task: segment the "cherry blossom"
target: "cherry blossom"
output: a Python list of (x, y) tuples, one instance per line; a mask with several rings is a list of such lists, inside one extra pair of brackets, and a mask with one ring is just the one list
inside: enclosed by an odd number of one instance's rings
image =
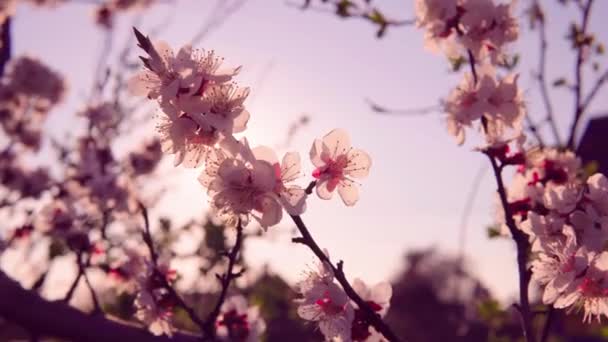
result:
[(578, 247), (575, 238), (571, 237), (562, 242), (551, 245), (546, 248), (532, 264), (532, 276), (535, 281), (544, 286), (542, 299), (544, 304), (549, 304), (554, 303), (557, 299), (576, 278), (579, 273), (585, 270), (588, 265), (587, 255), (587, 251)]
[(243, 296), (235, 295), (227, 299), (222, 306), (220, 314), (216, 320), (217, 334), (220, 339), (233, 342), (252, 342), (259, 341), (266, 328), (265, 322), (260, 316), (259, 307), (255, 306), (249, 307), (247, 301)]
[(310, 151), (310, 157), (312, 162), (316, 168), (312, 175), (317, 179), (316, 188), (316, 192), (319, 197), (326, 200), (331, 199), (333, 193), (336, 188), (345, 205), (352, 206), (357, 202), (359, 197), (358, 190), (358, 184), (351, 178), (364, 178), (369, 174), (369, 170), (371, 166), (371, 157), (365, 152), (359, 149), (355, 149), (351, 147), (349, 135), (343, 130), (339, 129), (334, 129), (322, 138), (315, 140)]
[(572, 306), (578, 306), (583, 308), (584, 312), (583, 322), (591, 322), (595, 317), (599, 323), (602, 315), (608, 317), (608, 252), (602, 252), (594, 257), (584, 275), (568, 285), (568, 286), (554, 303), (554, 307), (559, 308), (564, 308)]
[(213, 127), (199, 114), (188, 114), (183, 112), (171, 101), (166, 100), (161, 102), (161, 112), (158, 116), (157, 132), (159, 133), (162, 151), (169, 154), (175, 154), (174, 165), (176, 166), (181, 164), (191, 168), (200, 166), (205, 161), (206, 153), (218, 143), (221, 138), (219, 132)]
[(462, 16), (459, 21), (461, 29), (463, 33), (459, 38), (465, 49), (471, 50), (478, 61), (489, 55), (494, 60), (501, 56), (500, 52), (504, 45), (514, 41), (518, 38), (519, 32), (518, 24), (512, 13), (514, 6), (511, 4), (496, 4), (490, 0), (468, 0), (463, 2), (462, 9)]
[(246, 225), (250, 215), (265, 229), (280, 222), (282, 215), (282, 208), (275, 192), (277, 181), (274, 166), (265, 160), (257, 160), (245, 140), (238, 144), (239, 150), (231, 157), (227, 157), (225, 152), (216, 149), (210, 156), (207, 168), (199, 177), (199, 181), (207, 187), (212, 209), (228, 224), (236, 224), (239, 218)]
[(126, 252), (130, 257), (128, 262), (124, 267), (127, 275), (134, 280), (137, 294), (134, 303), (136, 310), (136, 318), (143, 322), (154, 335), (166, 335), (171, 336), (174, 330), (171, 321), (175, 304), (175, 299), (167, 289), (165, 284), (173, 282), (176, 278), (176, 273), (170, 267), (170, 260), (166, 255), (162, 255), (158, 258), (156, 266), (149, 260), (136, 251), (131, 250)]
[(301, 176), (301, 168), (300, 157), (297, 152), (289, 152), (285, 154), (281, 162), (279, 162), (275, 153), (272, 149), (265, 147), (256, 147), (252, 152), (256, 159), (265, 161), (271, 164), (274, 169), (276, 178), (276, 183), (274, 191), (286, 211), (291, 215), (300, 215), (305, 211), (306, 205), (306, 194), (304, 189), (298, 185), (290, 184)]
[(351, 328), (355, 315), (353, 308), (348, 297), (340, 286), (334, 282), (333, 272), (329, 266), (319, 262), (317, 269), (310, 272), (295, 286), (303, 297), (297, 300), (298, 306), (297, 312), (300, 317), (305, 320), (317, 322), (320, 330), (328, 341), (335, 338), (345, 341), (351, 341)]
[(517, 87), (517, 75), (510, 75), (500, 80), (495, 79), (494, 71), (487, 67), (480, 69), (479, 79), (476, 83), (471, 73), (466, 73), (460, 85), (452, 91), (445, 103), (444, 108), (447, 114), (447, 122), (448, 132), (455, 137), (459, 146), (465, 141), (465, 127), (472, 127), (477, 120), (486, 120), (482, 123), (487, 142), (491, 145), (501, 145), (506, 139), (505, 134), (508, 129), (513, 130), (513, 137), (520, 137), (522, 129), (522, 121), (525, 113), (525, 109), (520, 92)]
[[(383, 318), (386, 314), (390, 305), (390, 299), (392, 295), (392, 289), (389, 283), (383, 282), (377, 284), (370, 289), (364, 282), (357, 278), (353, 281), (352, 286), (355, 291), (370, 307), (373, 310)], [(381, 341), (381, 336), (371, 325), (366, 316), (360, 308), (356, 308), (355, 311), (355, 317), (352, 324), (352, 341)]]
[(138, 39), (141, 47), (150, 57), (142, 57), (146, 68), (129, 80), (129, 88), (134, 95), (147, 96), (153, 100), (159, 97), (170, 100), (180, 96), (201, 96), (212, 84), (227, 82), (239, 72), (240, 68), (225, 70), (220, 69), (223, 59), (216, 56), (214, 51), (205, 51), (193, 50), (190, 45), (183, 46), (176, 55), (166, 42), (161, 41), (153, 43), (138, 32)]

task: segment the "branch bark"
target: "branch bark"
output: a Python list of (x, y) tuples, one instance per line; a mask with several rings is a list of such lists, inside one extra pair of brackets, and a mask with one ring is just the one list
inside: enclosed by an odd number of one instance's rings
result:
[[(584, 55), (585, 45), (583, 44), (577, 46), (577, 51), (575, 69), (575, 82), (574, 87), (575, 97), (574, 118), (571, 127), (567, 144), (567, 148), (574, 150), (575, 148), (575, 144), (577, 129), (585, 110), (582, 103), (583, 101), (582, 97), (583, 83), (582, 68), (584, 60)], [(580, 34), (584, 36), (585, 34), (586, 36), (593, 0), (588, 0), (582, 9), (582, 21)]]
[(535, 342), (536, 340), (532, 325), (532, 317), (530, 309), (528, 291), (531, 273), (527, 266), (527, 259), (529, 247), (529, 243), (528, 238), (525, 233), (518, 229), (515, 222), (508, 202), (506, 190), (502, 178), (502, 166), (499, 166), (495, 158), (486, 152), (486, 154), (490, 160), (497, 184), (497, 191), (499, 195), (505, 218), (506, 223), (517, 248), (517, 260), (519, 279), (519, 303), (518, 307), (521, 317), (524, 336), (527, 342)]
[(206, 337), (212, 339), (216, 336), (216, 332), (215, 323), (220, 312), (222, 306), (226, 298), (228, 290), (232, 281), (237, 278), (242, 274), (242, 271), (237, 273), (234, 272), (234, 267), (238, 259), (242, 244), (243, 238), (243, 230), (240, 219), (237, 226), (237, 234), (235, 244), (228, 255), (229, 262), (226, 273), (223, 275), (218, 275), (218, 279), (220, 280), (222, 287), (221, 291), (215, 306), (206, 319), (204, 325)]
[(372, 310), (368, 304), (357, 294), (348, 281), (343, 270), (343, 261), (339, 261), (335, 267), (329, 258), (318, 245), (313, 238), (300, 216), (291, 215), (292, 219), (303, 237), (294, 238), (292, 242), (304, 244), (323, 262), (330, 266), (334, 274), (336, 279), (340, 284), (350, 299), (352, 299), (368, 318), (372, 326), (386, 338), (390, 341), (395, 342), (400, 340), (378, 314)]
[(190, 342), (199, 341), (196, 337), (181, 333), (174, 334), (173, 338), (164, 336), (158, 337), (149, 334), (146, 329), (125, 322), (123, 323), (102, 315), (89, 315), (74, 308), (61, 301), (50, 302), (38, 296), (35, 292), (26, 290), (0, 270), (0, 316), (22, 327), (39, 335), (44, 335), (62, 338), (72, 341), (81, 341), (104, 342), (111, 341)]

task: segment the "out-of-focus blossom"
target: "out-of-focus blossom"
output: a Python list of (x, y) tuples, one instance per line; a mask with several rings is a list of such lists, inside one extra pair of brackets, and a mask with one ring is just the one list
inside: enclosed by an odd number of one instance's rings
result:
[(352, 148), (348, 134), (343, 130), (339, 129), (335, 129), (320, 139), (315, 140), (310, 151), (310, 157), (312, 162), (316, 168), (312, 175), (317, 179), (316, 188), (316, 192), (319, 197), (326, 200), (331, 199), (334, 190), (337, 190), (344, 203), (348, 206), (353, 206), (358, 200), (359, 196), (358, 189), (358, 185), (352, 178), (363, 178), (367, 176), (372, 163), (371, 158), (367, 153), (359, 149)]
[(328, 341), (335, 338), (345, 341), (350, 341), (352, 325), (355, 315), (353, 308), (348, 297), (340, 286), (334, 282), (334, 277), (330, 267), (323, 263), (319, 263), (318, 268), (308, 273), (303, 280), (296, 284), (296, 288), (303, 298), (297, 300), (298, 306), (298, 315), (303, 319), (317, 322), (320, 330)]
[(27, 96), (35, 100), (35, 106), (50, 106), (59, 103), (64, 97), (66, 90), (66, 85), (62, 76), (45, 65), (35, 58), (27, 56), (23, 56), (10, 61), (7, 71), (8, 84), (6, 86), (11, 88), (13, 92)]
[(259, 307), (255, 306), (249, 307), (247, 301), (243, 296), (236, 295), (226, 299), (222, 306), (220, 314), (216, 321), (217, 334), (220, 340), (235, 342), (254, 342), (259, 341), (266, 328), (266, 324), (260, 315)]
[(129, 161), (130, 167), (132, 171), (135, 175), (139, 175), (148, 174), (154, 171), (154, 170), (159, 163), (162, 157), (162, 153), (160, 141), (156, 139), (154, 139), (142, 145), (140, 149), (129, 154)]
[[(388, 310), (390, 305), (390, 299), (392, 295), (392, 288), (390, 284), (386, 282), (379, 283), (370, 288), (362, 281), (359, 279), (355, 279), (352, 284), (352, 286), (356, 293), (368, 304), (371, 309), (382, 317), (384, 317)], [(374, 329), (362, 309), (356, 308), (351, 331), (353, 341), (383, 341), (380, 334)]]

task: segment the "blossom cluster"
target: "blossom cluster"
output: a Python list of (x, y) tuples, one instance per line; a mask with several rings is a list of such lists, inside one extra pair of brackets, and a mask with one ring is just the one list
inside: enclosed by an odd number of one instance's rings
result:
[(488, 145), (501, 144), (505, 139), (505, 134), (512, 132), (511, 139), (521, 135), (525, 108), (521, 93), (517, 85), (518, 75), (512, 74), (500, 77), (497, 72), (497, 66), (504, 62), (504, 49), (507, 44), (516, 40), (518, 36), (518, 25), (512, 13), (513, 4), (497, 4), (491, 0), (464, 0), (454, 1), (416, 0), (417, 26), (424, 29), (428, 47), (441, 47), (451, 59), (467, 58), (473, 67), (472, 73), (466, 73), (460, 85), (452, 91), (444, 103), (448, 132), (456, 138), (459, 145), (465, 142), (465, 130), (476, 124), (483, 132)]
[[(327, 340), (346, 341), (384, 341), (383, 337), (371, 325), (365, 313), (352, 302), (339, 284), (334, 281), (334, 273), (332, 269), (327, 263), (319, 262), (313, 269), (306, 273), (304, 278), (296, 286), (301, 296), (297, 301), (299, 305), (298, 310), (298, 315), (305, 320), (314, 321), (318, 323), (320, 330)], [(371, 288), (359, 279), (355, 279), (352, 286), (355, 291), (368, 305), (373, 311), (383, 317), (388, 310), (392, 293), (392, 289), (389, 283), (380, 283)]]
[(573, 152), (563, 149), (524, 146), (523, 121), (526, 111), (521, 91), (518, 87), (518, 74), (510, 74), (499, 78), (498, 67), (504, 64), (505, 45), (518, 39), (518, 25), (512, 14), (514, 4), (499, 4), (491, 0), (458, 0), (454, 1), (416, 0), (417, 25), (425, 30), (427, 46), (441, 49), (452, 59), (464, 58), (470, 64), (471, 72), (465, 74), (461, 83), (444, 102), (448, 131), (461, 144), (465, 141), (465, 130), (476, 125), (483, 134), (486, 143), (480, 150), (491, 158), (498, 178), (506, 165), (518, 166), (510, 184), (504, 189), (499, 189), (500, 208), (497, 212), (497, 221), (501, 226), (500, 233), (507, 235), (513, 234), (519, 248), (527, 248), (526, 238), (529, 242), (532, 278), (543, 287), (542, 302), (556, 308), (572, 310), (584, 309), (583, 321), (600, 320), (602, 315), (608, 317), (608, 253), (606, 249), (608, 238), (608, 180), (603, 174), (585, 175), (581, 161)]
[[(352, 147), (349, 136), (343, 129), (335, 129), (313, 142), (309, 155), (314, 168), (312, 174), (313, 180), (306, 189), (295, 182), (302, 174), (301, 158), (297, 152), (287, 152), (280, 160), (275, 151), (265, 146), (250, 147), (249, 142), (245, 137), (236, 137), (246, 130), (250, 115), (244, 104), (250, 89), (238, 86), (234, 80), (241, 68), (224, 68), (222, 59), (212, 51), (196, 50), (187, 45), (175, 52), (165, 42), (153, 42), (135, 29), (139, 46), (147, 55), (141, 58), (145, 68), (128, 82), (133, 94), (147, 97), (158, 102), (157, 128), (162, 152), (174, 155), (174, 164), (190, 168), (203, 168), (198, 179), (207, 192), (211, 209), (227, 226), (243, 226), (254, 220), (264, 229), (279, 224), (284, 211), (293, 216), (301, 215), (305, 211), (307, 197), (314, 187), (319, 199), (330, 200), (336, 191), (346, 206), (352, 206), (359, 200), (359, 185), (355, 180), (367, 177), (371, 164), (371, 158), (365, 151)], [(303, 319), (316, 321), (327, 339), (339, 338), (343, 341), (363, 341), (376, 333), (366, 315), (353, 305), (343, 289), (333, 282), (333, 273), (313, 273), (297, 287), (304, 298), (300, 302), (299, 314)], [(216, 324), (219, 336), (228, 336), (229, 340), (250, 341), (249, 335), (256, 338), (263, 329), (256, 313), (248, 312), (242, 298), (227, 302)], [(359, 294), (375, 310), (383, 314), (387, 309), (391, 291), (388, 284), (369, 290), (358, 280), (355, 284)]]
[(542, 199), (534, 202), (530, 197), (529, 202), (535, 206), (520, 205), (520, 215), (526, 219), (520, 223), (521, 229), (528, 234), (532, 244), (532, 251), (538, 255), (532, 263), (532, 278), (543, 286), (543, 302), (557, 308), (584, 309), (584, 321), (590, 321), (595, 317), (599, 322), (602, 315), (608, 317), (608, 253), (605, 249), (608, 241), (608, 180), (604, 175), (597, 173), (584, 180), (568, 180), (566, 167), (550, 166), (555, 168), (554, 179), (544, 182), (553, 182), (552, 186), (547, 186), (541, 191), (543, 181), (531, 182), (529, 186), (531, 193), (537, 194), (542, 193)]
[[(265, 146), (251, 147), (245, 137), (238, 139), (235, 135), (246, 130), (250, 115), (244, 104), (250, 90), (239, 86), (233, 80), (241, 68), (223, 68), (223, 60), (212, 51), (196, 50), (187, 45), (175, 53), (165, 42), (153, 43), (140, 33), (136, 32), (140, 47), (147, 53), (147, 57), (142, 57), (145, 69), (130, 80), (130, 90), (137, 95), (142, 95), (157, 101), (160, 109), (157, 127), (163, 152), (174, 155), (174, 164), (190, 168), (203, 167), (199, 180), (208, 192), (211, 209), (228, 224), (236, 225), (239, 221), (246, 225), (252, 217), (265, 229), (281, 222), (283, 208), (289, 215), (300, 215), (305, 211), (306, 193), (304, 188), (294, 183), (301, 175), (301, 160), (298, 152), (287, 152), (280, 161), (273, 149)], [(367, 176), (372, 160), (366, 152), (352, 147), (347, 133), (339, 128), (314, 142), (309, 155), (315, 168), (313, 175), (318, 196), (323, 199), (330, 199), (336, 190), (346, 205), (352, 206), (358, 201), (358, 184), (353, 180)]]

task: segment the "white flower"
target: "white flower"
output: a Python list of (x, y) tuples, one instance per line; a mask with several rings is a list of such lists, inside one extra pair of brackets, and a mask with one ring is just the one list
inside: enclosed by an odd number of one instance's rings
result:
[(455, 56), (455, 53), (449, 53), (449, 51), (454, 49), (454, 39), (452, 39), (452, 34), (455, 30), (458, 17), (458, 1), (428, 0), (416, 0), (415, 4), (416, 20), (417, 27), (425, 29), (425, 47), (432, 51), (437, 51), (440, 47), (444, 47), (449, 56)]
[(465, 127), (471, 127), (474, 122), (482, 117), (487, 107), (487, 100), (493, 90), (494, 86), (493, 80), (489, 75), (481, 74), (480, 82), (476, 84), (471, 73), (465, 73), (460, 85), (452, 91), (447, 100), (444, 109), (447, 114), (447, 122), (448, 132), (455, 137), (459, 145), (463, 144), (465, 139)]
[(267, 228), (280, 222), (282, 215), (282, 208), (275, 192), (277, 181), (274, 167), (268, 161), (256, 159), (245, 140), (238, 144), (240, 150), (230, 156), (220, 150), (213, 151), (208, 159), (207, 168), (199, 177), (199, 181), (208, 188), (208, 192), (211, 201), (211, 205), (215, 212), (229, 224), (235, 224), (240, 217), (247, 224), (249, 215), (253, 216), (263, 228)]
[(231, 83), (212, 85), (203, 95), (203, 102), (207, 104), (207, 109), (204, 113), (205, 120), (212, 126), (226, 134), (237, 133), (244, 131), (250, 116), (249, 112), (245, 108), (243, 104), (249, 93), (249, 88), (240, 88)]
[(606, 247), (606, 243), (608, 240), (608, 216), (599, 215), (591, 203), (584, 206), (584, 210), (577, 210), (571, 213), (569, 217), (571, 223), (580, 237), (581, 244), (592, 251), (601, 252)]
[(148, 326), (149, 331), (155, 335), (160, 335), (165, 334), (171, 337), (174, 330), (171, 321), (175, 304), (175, 299), (165, 286), (166, 283), (170, 283), (175, 280), (176, 275), (175, 271), (169, 268), (170, 260), (167, 255), (161, 254), (157, 261), (158, 266), (156, 268), (150, 259), (142, 257), (136, 250), (125, 250), (126, 255), (134, 259), (128, 260), (124, 266), (124, 271), (134, 280), (137, 293), (134, 304), (136, 309), (135, 317)]
[(259, 308), (258, 306), (249, 307), (246, 300), (243, 296), (237, 295), (228, 298), (222, 305), (221, 312), (216, 321), (217, 333), (219, 339), (234, 342), (251, 342), (260, 341), (260, 337), (266, 329), (265, 321), (260, 317)]
[(157, 128), (160, 138), (162, 151), (169, 154), (175, 154), (174, 166), (181, 165), (191, 168), (198, 167), (204, 162), (207, 152), (220, 141), (221, 137), (218, 130), (209, 124), (202, 114), (198, 113), (183, 113), (174, 101), (164, 100), (161, 103), (161, 111)]
[(546, 208), (553, 210), (561, 214), (567, 214), (573, 211), (582, 197), (582, 189), (578, 186), (571, 184), (569, 185), (560, 185), (546, 190), (544, 196), (544, 203)]
[(522, 129), (522, 120), (525, 114), (525, 109), (517, 83), (517, 75), (510, 75), (500, 80), (495, 79), (494, 71), (488, 66), (479, 69), (479, 79), (476, 84), (473, 77), (470, 73), (466, 73), (460, 85), (452, 91), (445, 104), (445, 109), (447, 116), (448, 133), (456, 137), (458, 145), (463, 144), (465, 137), (464, 129), (483, 117), (485, 121), (484, 129), (487, 142), (491, 145), (503, 144), (506, 139), (505, 134), (507, 129), (514, 130), (513, 138), (520, 137)]
[(548, 245), (551, 245), (555, 243), (562, 243), (569, 237), (573, 237), (574, 233), (573, 228), (569, 226), (565, 226), (565, 220), (560, 215), (550, 214), (543, 216), (531, 211), (527, 215), (527, 219), (520, 224), (520, 229), (528, 234), (531, 240), (534, 240), (532, 247), (533, 251), (542, 251), (546, 249)]
[[(369, 306), (374, 312), (378, 313), (381, 317), (385, 316), (390, 305), (390, 299), (392, 295), (392, 289), (390, 284), (386, 282), (381, 282), (370, 288), (363, 282), (359, 279), (355, 279), (352, 284), (352, 286), (355, 291)], [(352, 326), (352, 336), (353, 341), (368, 341), (372, 342), (377, 341), (384, 341), (381, 334), (378, 333), (371, 325), (367, 317), (359, 307), (355, 311), (355, 317)]]
[(151, 333), (157, 336), (164, 334), (172, 337), (173, 329), (171, 321), (173, 305), (171, 304), (164, 304), (163, 299), (159, 300), (154, 297), (168, 296), (168, 294), (156, 294), (145, 288), (141, 288), (137, 294), (135, 301), (136, 312), (135, 317), (146, 325)]
[(337, 189), (344, 203), (348, 206), (353, 206), (358, 200), (358, 186), (351, 178), (364, 178), (369, 174), (369, 170), (371, 166), (371, 158), (367, 153), (359, 149), (355, 149), (351, 147), (349, 135), (343, 130), (339, 129), (335, 129), (326, 135), (322, 139), (316, 139), (313, 144), (310, 153), (310, 157), (312, 162), (316, 168), (312, 175), (317, 179), (316, 190), (318, 196), (323, 199), (331, 199), (333, 191)]
[(285, 154), (280, 164), (275, 153), (272, 149), (265, 147), (257, 147), (251, 151), (256, 159), (268, 162), (273, 166), (276, 178), (276, 183), (274, 191), (286, 211), (291, 215), (300, 215), (305, 211), (306, 205), (306, 194), (304, 189), (297, 185), (289, 184), (301, 176), (301, 168), (300, 157), (297, 152), (290, 152)]
[(601, 254), (594, 256), (592, 261), (589, 266), (584, 275), (575, 281), (570, 283), (553, 305), (557, 308), (565, 308), (571, 306), (582, 307), (584, 311), (583, 322), (591, 322), (595, 316), (599, 323), (602, 315), (608, 317), (608, 252), (602, 252)]
[(320, 264), (319, 269), (308, 274), (305, 279), (296, 285), (303, 298), (297, 300), (298, 306), (297, 312), (302, 319), (318, 322), (321, 331), (327, 340), (338, 338), (344, 341), (351, 341), (351, 328), (354, 317), (354, 310), (348, 297), (340, 286), (333, 281), (333, 274), (328, 265)]
[(514, 7), (513, 5), (503, 4), (496, 5), (492, 0), (466, 0), (461, 7), (463, 14), (459, 21), (460, 27), (463, 33), (459, 38), (465, 49), (471, 50), (478, 61), (489, 56), (493, 63), (502, 57), (502, 50), (503, 46), (517, 39), (519, 32), (517, 21), (512, 14)]
[(136, 33), (140, 45), (148, 54), (149, 58), (143, 58), (145, 69), (133, 77), (129, 82), (129, 88), (134, 95), (144, 95), (153, 99), (160, 97), (169, 100), (179, 96), (201, 96), (214, 83), (223, 83), (229, 81), (241, 68), (224, 71), (219, 70), (223, 59), (216, 56), (214, 51), (206, 52), (192, 49), (190, 45), (183, 46), (176, 55), (166, 42), (159, 42), (153, 43), (147, 38), (140, 34)]
[(588, 266), (587, 251), (578, 247), (575, 239), (568, 239), (562, 243), (549, 246), (544, 252), (540, 253), (538, 258), (532, 262), (532, 278), (540, 284), (545, 286), (543, 292), (542, 303), (549, 304), (554, 303), (558, 298), (584, 269)]
[(587, 184), (588, 192), (586, 196), (591, 202), (593, 206), (597, 211), (603, 215), (608, 215), (608, 179), (604, 175), (600, 173), (596, 173), (587, 179)]

